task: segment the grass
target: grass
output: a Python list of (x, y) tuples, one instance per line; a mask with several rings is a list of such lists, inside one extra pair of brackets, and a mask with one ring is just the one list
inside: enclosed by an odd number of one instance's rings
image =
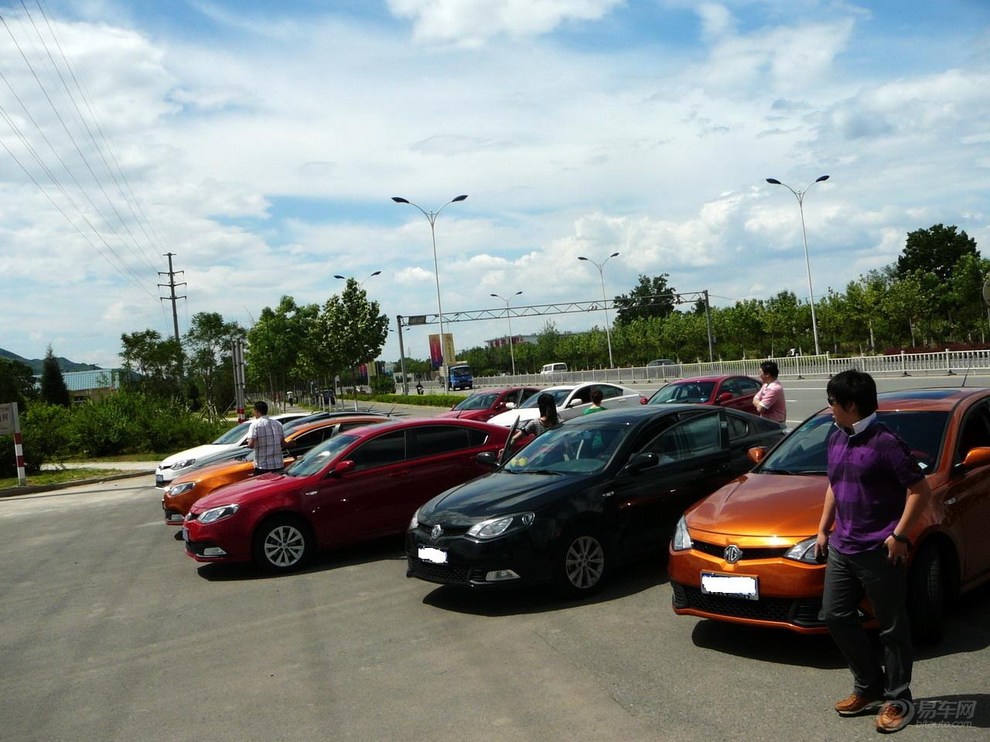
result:
[[(120, 470), (114, 469), (90, 468), (75, 468), (59, 470), (45, 470), (27, 476), (27, 485), (32, 486), (43, 486), (70, 483), (76, 481), (121, 474)], [(21, 486), (16, 476), (11, 478), (0, 478), (0, 490)]]

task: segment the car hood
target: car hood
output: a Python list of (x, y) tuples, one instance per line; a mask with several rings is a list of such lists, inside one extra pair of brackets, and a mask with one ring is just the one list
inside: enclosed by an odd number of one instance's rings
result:
[(194, 459), (219, 452), (238, 448), (240, 444), (205, 444), (200, 446), (194, 447), (168, 457), (163, 460), (159, 466), (164, 467), (171, 466), (178, 462), (190, 459)]
[(301, 485), (308, 480), (304, 478), (295, 478), (276, 473), (268, 473), (229, 484), (199, 500), (192, 506), (191, 512), (199, 513), (216, 506), (227, 504), (235, 504), (243, 505), (287, 488), (294, 483)]
[(543, 474), (514, 474), (499, 470), (452, 488), (434, 498), (424, 505), (420, 511), (424, 519), (449, 523), (472, 523), (483, 517), (490, 517), (525, 510), (536, 510), (549, 501), (565, 496), (574, 489), (588, 490), (589, 477)]
[(714, 533), (748, 536), (806, 536), (817, 532), (828, 482), (824, 475), (790, 475), (751, 473), (739, 477), (702, 500), (686, 513), (688, 528)]
[(491, 414), (490, 410), (486, 409), (480, 410), (452, 410), (436, 415), (436, 417), (445, 418), (456, 418), (481, 421), (486, 422)]
[(489, 419), (487, 423), (507, 427), (511, 427), (517, 418), (522, 423), (539, 417), (539, 408), (525, 408), (508, 411), (501, 413)]

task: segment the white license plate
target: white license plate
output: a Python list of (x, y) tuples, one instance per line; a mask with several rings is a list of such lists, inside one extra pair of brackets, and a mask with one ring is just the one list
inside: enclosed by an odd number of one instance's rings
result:
[(751, 600), (759, 600), (758, 582), (757, 577), (721, 574), (708, 572), (701, 572), (701, 587), (702, 593), (730, 596)]
[(439, 549), (428, 547), (419, 547), (418, 552), (418, 557), (420, 560), (438, 564), (445, 564), (447, 561), (447, 553)]

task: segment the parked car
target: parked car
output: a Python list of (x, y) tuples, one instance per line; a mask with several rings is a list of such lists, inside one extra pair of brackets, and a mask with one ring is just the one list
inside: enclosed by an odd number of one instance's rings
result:
[[(192, 504), (220, 487), (246, 479), (252, 475), (254, 468), (254, 450), (241, 448), (238, 456), (228, 461), (194, 469), (178, 476), (165, 489), (161, 500), (166, 525), (181, 526)], [(350, 413), (295, 426), (285, 434), (284, 462), (287, 466), (316, 446), (335, 435), (365, 425), (385, 422), (389, 419), (385, 416)]]
[(425, 504), (414, 514), (406, 537), (407, 575), (436, 583), (482, 589), (553, 581), (568, 594), (587, 594), (598, 588), (611, 570), (625, 561), (661, 550), (683, 508), (754, 465), (746, 452), (752, 447), (771, 446), (785, 435), (781, 427), (749, 413), (694, 405), (672, 405), (661, 408), (634, 406), (581, 417), (540, 435), (494, 472), (448, 490)]
[[(181, 472), (189, 470), (204, 458), (213, 454), (232, 450), (246, 445), (251, 420), (246, 420), (232, 428), (211, 443), (191, 448), (167, 457), (156, 467), (155, 476), (155, 486), (162, 489)], [(307, 413), (286, 413), (275, 415), (270, 415), (271, 418), (283, 422), (305, 416)]]
[(543, 365), (540, 374), (544, 376), (551, 376), (558, 374), (566, 373), (568, 370), (567, 364), (562, 362), (556, 362)]
[[(669, 573), (675, 613), (723, 621), (787, 629), (801, 633), (826, 632), (820, 615), (825, 567), (815, 560), (814, 546), (826, 490), (827, 441), (836, 430), (828, 408), (808, 418), (752, 471), (730, 483), (688, 510), (680, 521), (670, 546)], [(926, 474), (934, 496), (916, 528), (907, 535), (913, 544), (908, 567), (908, 604), (911, 626), (918, 640), (936, 640), (942, 632), (943, 605), (948, 600), (990, 579), (990, 540), (985, 536), (990, 519), (990, 390), (959, 388), (880, 393), (878, 418), (909, 443)], [(862, 605), (863, 621), (872, 622), (869, 605)]]
[(283, 474), (265, 474), (226, 486), (193, 504), (182, 528), (188, 555), (199, 562), (242, 562), (251, 560), (272, 572), (286, 572), (300, 567), (318, 550), (403, 532), (416, 508), (438, 493), (490, 470), (477, 456), (481, 452), (495, 453), (505, 445), (508, 429), (470, 420), (422, 418), (362, 426), (332, 437), (290, 466)]
[(658, 359), (652, 360), (647, 363), (647, 367), (668, 366), (673, 366), (678, 364), (674, 360), (665, 358), (663, 359)]
[(370, 410), (362, 411), (348, 410), (350, 411), (320, 411), (307, 414), (303, 417), (291, 420), (283, 423), (283, 431), (286, 436), (293, 430), (302, 425), (307, 425), (311, 423), (334, 418), (349, 417), (358, 414), (376, 416), (387, 420), (390, 417), (388, 413), (371, 411)]
[[(555, 400), (560, 418), (564, 420), (582, 415), (591, 404), (591, 393), (595, 388), (602, 392), (604, 408), (609, 409), (645, 404), (647, 399), (638, 392), (630, 388), (609, 383), (589, 382), (585, 383), (550, 387), (540, 391), (552, 395)], [(492, 417), (489, 422), (509, 427), (518, 419), (521, 424), (529, 420), (539, 417), (539, 410), (537, 406), (539, 393), (531, 396), (516, 408)]]
[(648, 405), (661, 405), (671, 403), (687, 403), (719, 405), (754, 413), (753, 397), (761, 387), (761, 383), (755, 379), (740, 375), (713, 376), (693, 377), (674, 381), (660, 388), (648, 400)]
[(472, 419), (484, 422), (503, 412), (517, 408), (520, 404), (531, 396), (540, 391), (538, 387), (520, 387), (516, 386), (480, 391), (465, 398), (453, 406), (450, 411), (442, 413), (438, 417), (450, 417), (466, 419)]

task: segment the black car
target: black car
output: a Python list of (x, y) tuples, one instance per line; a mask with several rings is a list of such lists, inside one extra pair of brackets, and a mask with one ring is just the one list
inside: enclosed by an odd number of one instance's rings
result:
[(659, 550), (685, 508), (754, 466), (748, 449), (772, 446), (786, 434), (780, 425), (745, 412), (702, 405), (620, 408), (575, 418), (533, 440), (497, 470), (449, 490), (427, 502), (415, 513), (406, 537), (407, 575), (435, 583), (484, 588), (554, 581), (564, 592), (581, 595), (597, 589), (612, 566)]

